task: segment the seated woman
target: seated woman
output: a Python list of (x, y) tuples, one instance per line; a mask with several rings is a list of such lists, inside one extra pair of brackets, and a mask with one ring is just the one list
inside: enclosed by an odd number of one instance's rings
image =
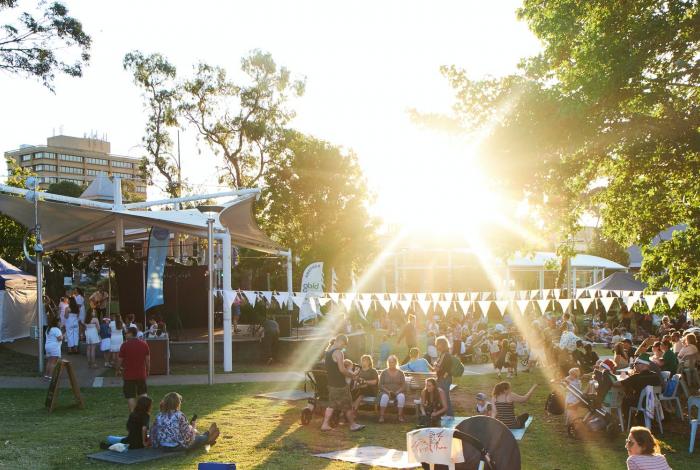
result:
[(169, 392), (163, 399), (160, 406), (160, 411), (155, 420), (151, 433), (152, 444), (154, 448), (175, 449), (195, 449), (214, 444), (219, 435), (219, 430), (215, 422), (210, 426), (209, 430), (201, 434), (197, 432), (194, 418), (188, 422), (181, 410), (182, 396), (175, 392)]
[(357, 411), (364, 397), (376, 397), (377, 393), (377, 387), (379, 380), (378, 372), (373, 366), (373, 358), (369, 355), (363, 355), (361, 358), (361, 369), (360, 369), (356, 379), (357, 386), (353, 391), (353, 410)]
[(614, 347), (614, 355), (613, 360), (615, 363), (617, 368), (625, 368), (629, 366), (629, 362), (625, 353), (623, 343), (621, 342), (617, 342)]
[(425, 387), (421, 392), (419, 424), (426, 426), (436, 427), (440, 427), (440, 418), (447, 412), (447, 402), (444, 391), (437, 386), (437, 380), (434, 378), (429, 378), (425, 380)]
[(113, 444), (118, 443), (128, 444), (129, 449), (138, 449), (151, 446), (148, 434), (150, 419), (150, 415), (152, 407), (152, 398), (145, 396), (141, 396), (138, 400), (134, 411), (130, 413), (126, 426), (128, 433), (127, 437), (115, 436), (108, 436), (106, 445), (101, 445), (101, 447), (106, 448)]
[(399, 422), (404, 422), (403, 411), (405, 403), (405, 377), (403, 372), (397, 368), (398, 358), (394, 355), (390, 355), (387, 360), (388, 367), (381, 374), (379, 379), (380, 399), (380, 413), (379, 422), (383, 424), (385, 412), (390, 400), (395, 400), (398, 410), (398, 418)]
[(644, 427), (638, 426), (631, 428), (625, 446), (628, 453), (627, 466), (627, 470), (671, 470), (664, 455), (660, 451), (660, 447), (658, 442), (653, 435), (650, 430)]
[(416, 347), (412, 347), (409, 352), (409, 356), (410, 360), (405, 364), (399, 367), (401, 371), (408, 372), (425, 373), (429, 373), (434, 369), (430, 364), (424, 357), (420, 357), (420, 350)]
[(493, 388), (493, 404), (492, 417), (497, 419), (506, 425), (509, 429), (516, 429), (523, 428), (530, 414), (525, 413), (516, 417), (514, 410), (514, 403), (522, 403), (527, 402), (538, 384), (534, 384), (524, 396), (519, 395), (511, 391), (511, 384), (508, 382), (500, 382)]

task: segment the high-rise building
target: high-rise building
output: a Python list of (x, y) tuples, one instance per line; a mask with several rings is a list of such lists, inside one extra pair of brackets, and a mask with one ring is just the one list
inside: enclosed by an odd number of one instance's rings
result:
[(93, 138), (82, 138), (60, 135), (47, 138), (46, 146), (23, 145), (18, 149), (5, 152), (5, 158), (14, 160), (21, 167), (30, 168), (38, 177), (43, 189), (52, 183), (63, 181), (69, 181), (85, 187), (98, 176), (117, 176), (123, 179), (133, 182), (135, 192), (141, 194), (145, 197), (147, 184), (139, 169), (139, 159), (130, 157), (110, 154), (111, 147), (109, 142)]

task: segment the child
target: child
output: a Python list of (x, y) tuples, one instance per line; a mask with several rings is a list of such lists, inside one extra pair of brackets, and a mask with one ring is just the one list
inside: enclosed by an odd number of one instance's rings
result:
[(106, 317), (102, 319), (100, 326), (99, 334), (100, 340), (100, 350), (103, 354), (105, 367), (112, 367), (111, 358), (111, 338), (110, 319)]
[(477, 415), (491, 416), (492, 410), (492, 403), (488, 402), (487, 397), (485, 393), (479, 392), (476, 396), (476, 400), (475, 411)]
[[(354, 366), (351, 360), (349, 359), (344, 359), (343, 365), (347, 371), (354, 374)], [(351, 385), (353, 381), (352, 377), (345, 376), (345, 380), (348, 385)]]
[(155, 337), (157, 333), (158, 329), (158, 324), (154, 317), (153, 318), (149, 320), (149, 328), (147, 334), (148, 337)]
[[(489, 337), (488, 341), (489, 347), (489, 351), (494, 368), (497, 369), (497, 363), (499, 355), (500, 348), (498, 343), (493, 337)], [(500, 372), (499, 377), (500, 379)]]
[(512, 378), (513, 376), (517, 376), (518, 361), (518, 357), (516, 349), (516, 343), (510, 343), (509, 349), (506, 355), (506, 363), (508, 371), (508, 378)]
[[(569, 375), (564, 379), (568, 384), (577, 389), (581, 391), (580, 369), (575, 367), (569, 370)], [(567, 408), (575, 408), (579, 403), (579, 399), (572, 393), (568, 390), (565, 401)]]
[(107, 448), (112, 445), (118, 443), (128, 444), (129, 449), (140, 449), (146, 447), (150, 447), (150, 441), (148, 433), (150, 421), (150, 415), (152, 407), (152, 399), (146, 396), (141, 396), (138, 400), (135, 409), (129, 416), (127, 423), (128, 434), (126, 437), (114, 436), (108, 436), (106, 442), (101, 444), (101, 448)]
[(388, 335), (384, 335), (382, 341), (380, 345), (380, 360), (379, 365), (386, 365), (386, 362), (391, 353)]
[(497, 358), (496, 360), (495, 367), (498, 372), (497, 375), (500, 380), (501, 374), (503, 368), (506, 367), (506, 360), (509, 350), (509, 344), (507, 339), (503, 339), (500, 344), (500, 348), (497, 354)]
[(437, 349), (435, 345), (435, 332), (429, 331), (427, 335), (426, 346), (426, 358), (432, 366), (438, 358), (438, 353)]

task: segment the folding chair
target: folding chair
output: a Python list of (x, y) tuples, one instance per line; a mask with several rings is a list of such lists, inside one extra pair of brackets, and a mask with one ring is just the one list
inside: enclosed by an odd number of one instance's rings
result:
[[(630, 429), (633, 412), (636, 413), (640, 412), (643, 413), (645, 425), (648, 429), (651, 429), (652, 420), (651, 419), (646, 412), (646, 403), (648, 394), (655, 394), (654, 386), (648, 385), (642, 390), (636, 407), (633, 406), (629, 408), (628, 413), (629, 413), (628, 418), (627, 429)], [(663, 425), (662, 427), (663, 414), (660, 408), (660, 401), (655, 396), (655, 404), (653, 412), (654, 419), (658, 422), (660, 433), (663, 434)]]
[(603, 406), (607, 408), (612, 416), (613, 410), (617, 409), (617, 416), (620, 428), (623, 433), (625, 432), (625, 427), (624, 420), (622, 412), (622, 405), (623, 395), (622, 391), (614, 388), (611, 388), (606, 395), (603, 401)]
[(680, 384), (681, 374), (675, 374), (672, 379), (667, 382), (667, 386), (671, 383), (675, 382), (675, 387), (671, 395), (667, 396), (662, 393), (657, 397), (661, 404), (668, 401), (675, 402), (675, 408), (680, 419), (684, 421), (680, 400), (678, 396), (678, 391)]

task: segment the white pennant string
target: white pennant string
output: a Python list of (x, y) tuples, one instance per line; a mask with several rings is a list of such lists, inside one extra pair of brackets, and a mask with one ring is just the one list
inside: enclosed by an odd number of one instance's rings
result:
[(459, 300), (458, 303), (463, 313), (463, 314), (467, 314), (471, 306), (471, 301), (465, 300)]
[(320, 297), (316, 300), (318, 300), (320, 306), (322, 307), (329, 303), (331, 300), (330, 298), (326, 297)]
[(245, 290), (247, 291), (242, 291), (249, 304), (254, 308), (256, 304), (257, 297), (257, 293), (253, 291), (249, 291)]
[(386, 300), (380, 299), (378, 302), (382, 309), (387, 313), (389, 313), (391, 308), (392, 302), (391, 300)]
[(490, 292), (481, 292), (481, 297), (480, 297), (482, 301), (485, 301), (490, 299), (492, 293)]
[(411, 300), (399, 300), (397, 302), (401, 309), (403, 310), (404, 314), (407, 314), (412, 302)]
[(273, 296), (281, 308), (284, 308), (286, 305), (289, 297), (289, 293), (287, 292), (281, 292), (279, 293), (278, 293)]
[(398, 293), (389, 293), (389, 298), (392, 303), (396, 303), (398, 301), (399, 295)]
[(673, 308), (677, 301), (679, 296), (678, 294), (673, 292), (669, 292), (665, 296), (671, 310)]
[(479, 297), (479, 292), (469, 292), (469, 297), (471, 301), (476, 301)]
[(443, 315), (447, 315), (448, 312), (452, 302), (449, 300), (445, 300), (443, 301), (439, 301), (437, 302), (439, 305), (443, 313)]
[(341, 303), (342, 303), (346, 311), (348, 312), (350, 311), (354, 301), (354, 298), (350, 298), (346, 297), (342, 299), (341, 298)]
[(659, 297), (658, 295), (644, 295), (645, 299), (649, 307), (649, 311), (653, 310), (656, 303)]
[(262, 295), (266, 300), (269, 303), (271, 303), (272, 299), (272, 291), (261, 291)]
[(301, 309), (302, 305), (303, 305), (305, 300), (306, 300), (306, 294), (304, 293), (300, 293), (297, 295), (292, 296), (292, 300), (295, 305)]
[(582, 307), (584, 314), (586, 313), (588, 309), (595, 299), (591, 298), (581, 298), (578, 300)]
[(555, 299), (559, 299), (561, 293), (561, 289), (553, 289), (552, 291)]
[(524, 315), (530, 302), (529, 300), (517, 300), (516, 303), (521, 314)]
[(340, 297), (340, 293), (329, 293), (328, 295), (333, 302), (337, 304), (339, 301)]
[(505, 300), (500, 300), (495, 302), (496, 305), (502, 317), (503, 315), (504, 317), (507, 306), (510, 302), (511, 301)]
[(615, 298), (613, 297), (604, 297), (600, 299), (602, 304), (605, 311), (608, 312), (612, 304), (615, 300)]
[(571, 303), (572, 300), (570, 299), (558, 299), (558, 301), (564, 313), (567, 312), (568, 308)]
[(547, 310), (546, 310), (550, 302), (550, 300), (546, 299), (539, 299), (541, 300), (536, 300), (542, 314), (546, 313)]
[(481, 310), (483, 318), (484, 317), (486, 317), (488, 313), (490, 307), (492, 303), (492, 301), (486, 301), (482, 300), (477, 302)]
[(432, 301), (428, 300), (419, 300), (418, 303), (423, 313), (427, 315), (429, 311)]
[(371, 299), (360, 299), (359, 302), (361, 306), (365, 316), (368, 314), (370, 309), (372, 305), (373, 300)]
[(626, 306), (628, 311), (631, 311), (633, 306), (638, 300), (636, 297), (632, 296), (631, 296), (624, 299), (624, 302)]

